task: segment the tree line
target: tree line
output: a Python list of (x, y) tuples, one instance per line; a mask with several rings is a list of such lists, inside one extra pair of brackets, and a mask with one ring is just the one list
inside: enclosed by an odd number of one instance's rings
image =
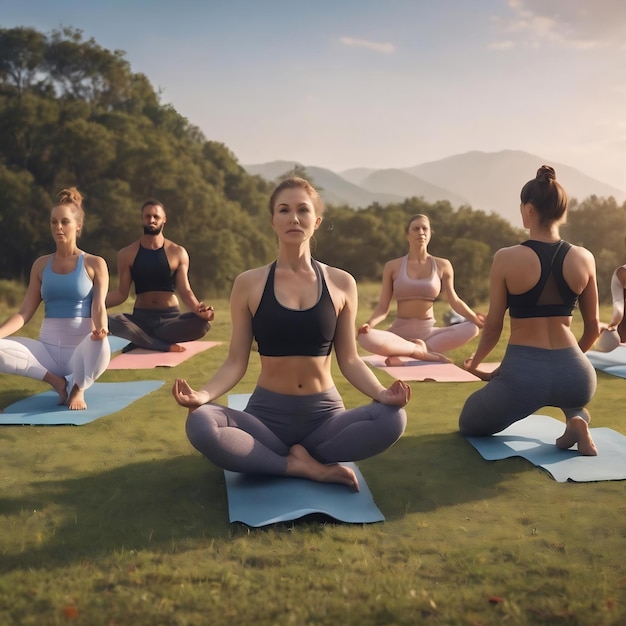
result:
[[(419, 198), (411, 198), (401, 203), (382, 206), (376, 204), (357, 212), (347, 207), (330, 207), (321, 226), (317, 244), (318, 256), (327, 262), (347, 269), (358, 278), (380, 278), (385, 261), (406, 253), (405, 225), (414, 214), (426, 214), (430, 218), (433, 234), (429, 249), (432, 254), (450, 259), (454, 267), (457, 292), (472, 306), (487, 301), (489, 286), (489, 273), (493, 256), (497, 249), (519, 243), (527, 238), (527, 231), (513, 227), (506, 219), (467, 206), (454, 210), (447, 201), (430, 204)], [(588, 248), (596, 258), (598, 289), (601, 302), (611, 301), (610, 281), (614, 268), (626, 263), (626, 203), (619, 206), (613, 197), (607, 199), (591, 196), (580, 203), (574, 198), (570, 199), (567, 220), (561, 231), (562, 236), (570, 242)]]
[(92, 39), (84, 41), (81, 32), (67, 27), (45, 35), (31, 28), (0, 29), (0, 234), (3, 254), (0, 258), (0, 277), (24, 279), (34, 258), (51, 250), (48, 216), (56, 192), (64, 187), (77, 186), (85, 198), (86, 220), (81, 246), (103, 256), (114, 271), (117, 250), (140, 234), (140, 206), (147, 197), (157, 197), (168, 211), (167, 236), (186, 245), (192, 257), (192, 278), (200, 290), (225, 291), (239, 271), (271, 255), (273, 243), (266, 213), (268, 184), (259, 178), (248, 176), (223, 144), (207, 140), (202, 133), (169, 105), (165, 106), (145, 75), (133, 73), (122, 52), (105, 50)]
[[(207, 139), (204, 133), (162, 100), (145, 75), (133, 72), (122, 51), (102, 48), (93, 38), (85, 40), (81, 31), (70, 27), (43, 33), (28, 27), (0, 29), (0, 248), (0, 279), (26, 281), (33, 259), (52, 250), (48, 218), (55, 194), (64, 187), (77, 186), (85, 198), (86, 220), (80, 246), (105, 258), (114, 277), (117, 251), (140, 235), (140, 206), (147, 197), (156, 197), (165, 205), (168, 216), (166, 236), (186, 246), (191, 258), (190, 277), (195, 290), (206, 297), (227, 294), (237, 273), (270, 260), (277, 250), (267, 203), (273, 185), (258, 176), (249, 176), (226, 145)], [(358, 211), (346, 206), (329, 206), (316, 239), (315, 257), (348, 270), (359, 280), (379, 280), (385, 262), (406, 252), (404, 228), (409, 216), (422, 212), (430, 217), (434, 232), (431, 253), (453, 260), (458, 291), (471, 304), (487, 299), (489, 266), (495, 249), (524, 240), (524, 232), (497, 216), (467, 207), (454, 210), (448, 202), (428, 203), (417, 197), (400, 203), (383, 206), (375, 204)], [(624, 240), (626, 205), (618, 206), (614, 200), (591, 197), (579, 204), (573, 201), (566, 233), (571, 241), (587, 246), (597, 257), (600, 292), (606, 299), (610, 274), (617, 265), (626, 262)]]

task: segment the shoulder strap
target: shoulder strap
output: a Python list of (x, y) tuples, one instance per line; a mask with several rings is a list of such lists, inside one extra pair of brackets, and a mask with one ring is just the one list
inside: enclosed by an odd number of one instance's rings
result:
[(553, 272), (554, 279), (561, 296), (565, 301), (572, 297), (572, 295), (576, 295), (571, 289), (565, 280), (562, 270), (563, 266), (564, 258), (572, 246), (571, 244), (563, 240), (562, 240), (554, 253), (550, 268), (556, 263), (560, 273), (557, 274)]
[[(552, 268), (556, 259), (560, 252), (566, 242), (562, 239), (558, 244), (554, 251), (551, 259), (550, 266)], [(568, 244), (567, 245), (564, 250), (564, 254), (560, 256), (563, 256), (568, 251), (571, 246), (572, 245)]]

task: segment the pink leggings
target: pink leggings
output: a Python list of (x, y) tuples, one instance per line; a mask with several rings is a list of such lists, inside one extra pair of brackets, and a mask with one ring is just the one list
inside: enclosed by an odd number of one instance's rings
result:
[[(372, 328), (368, 333), (360, 334), (358, 338), (360, 345), (369, 352), (383, 356), (410, 356), (412, 351), (411, 344), (417, 339), (423, 340), (430, 352), (443, 353), (462, 346), (478, 335), (479, 329), (474, 323), (467, 321), (445, 327), (435, 327), (435, 320), (431, 318), (424, 319), (408, 318), (396, 318), (387, 331)], [(406, 341), (398, 340), (400, 338)]]

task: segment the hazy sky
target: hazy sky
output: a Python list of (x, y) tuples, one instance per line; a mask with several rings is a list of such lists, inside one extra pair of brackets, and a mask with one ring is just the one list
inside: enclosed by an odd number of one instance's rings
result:
[(163, 97), (210, 138), (225, 143), (243, 165), (282, 159), (334, 169), (407, 167), (469, 151), (523, 150), (573, 167), (626, 191), (626, 0), (109, 0), (0, 0), (0, 26), (28, 25), (46, 32), (61, 25), (77, 27), (105, 48), (124, 50), (133, 72), (144, 72)]

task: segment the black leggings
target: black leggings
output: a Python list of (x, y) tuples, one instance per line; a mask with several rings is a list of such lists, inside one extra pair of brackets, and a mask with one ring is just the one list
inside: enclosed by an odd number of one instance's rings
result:
[(109, 330), (113, 335), (127, 339), (132, 342), (135, 346), (156, 351), (169, 351), (171, 345), (176, 343), (197, 340), (204, 336), (210, 328), (210, 323), (191, 312), (180, 314), (179, 307), (170, 307), (166, 309), (149, 309), (135, 308), (132, 314), (116, 314), (108, 316)]
[(491, 435), (532, 414), (541, 407), (550, 406), (562, 408), (567, 418), (577, 415), (585, 418), (586, 414), (582, 409), (592, 398), (596, 388), (597, 380), (595, 370), (587, 358), (577, 346), (564, 349), (552, 350), (516, 345), (508, 345), (499, 373), (485, 386), (468, 397), (458, 420), (461, 433), (467, 436)]
[(405, 409), (376, 402), (346, 411), (336, 387), (321, 393), (303, 396), (282, 395), (257, 387), (252, 395), (244, 412), (212, 403), (203, 405), (189, 414), (186, 425), (187, 435), (193, 446), (220, 468), (236, 472), (281, 475), (285, 474), (289, 449), (298, 442), (316, 459), (325, 464), (347, 461), (355, 461), (373, 456), (385, 450), (398, 440), (406, 428), (406, 414)]

